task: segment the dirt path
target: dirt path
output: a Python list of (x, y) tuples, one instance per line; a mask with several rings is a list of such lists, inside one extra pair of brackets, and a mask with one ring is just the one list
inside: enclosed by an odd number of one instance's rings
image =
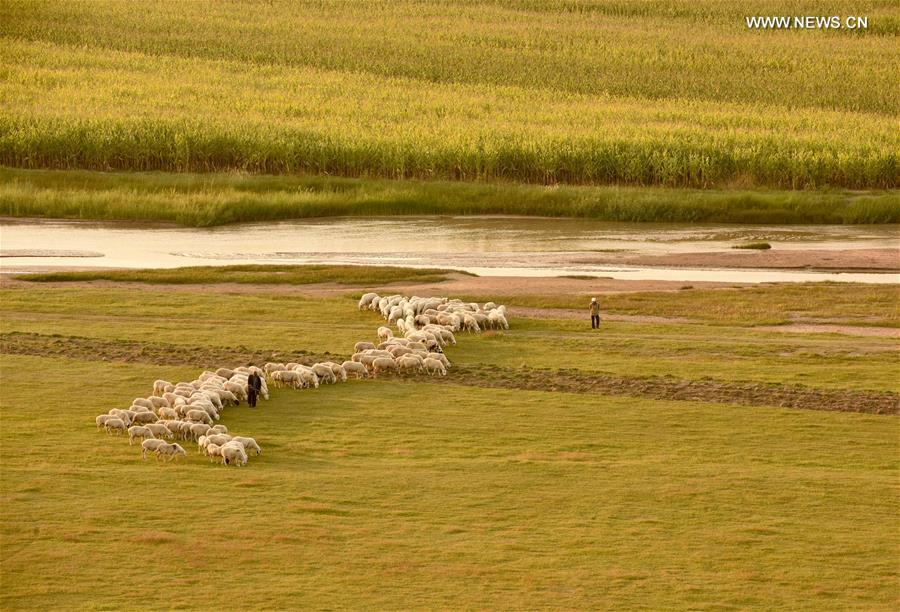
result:
[[(713, 381), (684, 380), (671, 377), (631, 378), (569, 370), (500, 367), (486, 364), (468, 365), (455, 364), (447, 377), (427, 379), (431, 382), (469, 386), (619, 396), (642, 397), (658, 400), (695, 401), (752, 406), (776, 406), (807, 409), (888, 414), (900, 414), (900, 393), (812, 389), (796, 385), (760, 384), (736, 384)], [(53, 336), (29, 333), (0, 333), (0, 346), (3, 354), (35, 355), (45, 357), (62, 357), (92, 361), (113, 361), (162, 365), (181, 365), (212, 369), (225, 365), (291, 360), (308, 364), (325, 360), (342, 361), (345, 357), (325, 353), (318, 355), (300, 350), (288, 355), (274, 351), (236, 347), (196, 347), (159, 343), (149, 343), (68, 336)]]

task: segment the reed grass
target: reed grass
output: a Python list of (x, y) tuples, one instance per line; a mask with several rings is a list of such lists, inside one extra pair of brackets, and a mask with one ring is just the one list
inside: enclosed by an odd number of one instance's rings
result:
[[(434, 269), (419, 269), (384, 266), (294, 265), (233, 265), (217, 267), (186, 267), (167, 269), (68, 271), (30, 274), (16, 276), (21, 280), (36, 282), (66, 282), (105, 281), (156, 284), (198, 284), (221, 283), (259, 284), (295, 284), (333, 283), (357, 285), (368, 283), (378, 285), (396, 282), (438, 282), (447, 280), (450, 271)], [(459, 274), (472, 274), (463, 272), (455, 272)]]
[(445, 181), (398, 181), (310, 176), (258, 176), (230, 173), (209, 174), (107, 173), (80, 171), (43, 171), (0, 168), (0, 215), (11, 217), (39, 217), (106, 220), (164, 221), (189, 226), (212, 226), (232, 223), (337, 216), (493, 214), (578, 217), (627, 222), (673, 222), (823, 224), (900, 223), (900, 195), (896, 190), (859, 193), (846, 191), (700, 190), (636, 187), (537, 186), (502, 183), (465, 183)]

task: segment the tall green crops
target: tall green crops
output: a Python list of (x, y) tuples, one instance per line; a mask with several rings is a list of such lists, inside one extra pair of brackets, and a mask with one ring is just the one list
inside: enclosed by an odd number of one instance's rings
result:
[[(898, 91), (895, 70), (900, 63), (900, 8), (893, 2), (745, 2), (377, 2), (142, 2), (38, 2), (0, 1), (0, 164), (25, 168), (188, 171), (240, 170), (256, 173), (307, 173), (401, 179), (500, 180), (535, 183), (660, 185), (673, 187), (896, 188), (898, 181)], [(783, 14), (868, 14), (870, 30), (752, 32), (745, 26), (744, 15)]]

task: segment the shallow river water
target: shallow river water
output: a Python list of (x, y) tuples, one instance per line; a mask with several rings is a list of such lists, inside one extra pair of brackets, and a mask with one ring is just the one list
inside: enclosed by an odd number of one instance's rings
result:
[(586, 220), (503, 217), (407, 217), (401, 218), (338, 218), (236, 225), (204, 229), (179, 227), (171, 225), (5, 219), (0, 222), (0, 271), (10, 273), (49, 268), (127, 267), (138, 268), (247, 263), (335, 263), (455, 268), (486, 276), (544, 276), (583, 275), (645, 280), (756, 282), (850, 281), (885, 283), (900, 283), (900, 274), (787, 270), (688, 268), (587, 264), (581, 261), (587, 253), (622, 252), (640, 254), (729, 251), (733, 245), (748, 241), (768, 241), (777, 249), (899, 248), (898, 226), (744, 226), (610, 223)]

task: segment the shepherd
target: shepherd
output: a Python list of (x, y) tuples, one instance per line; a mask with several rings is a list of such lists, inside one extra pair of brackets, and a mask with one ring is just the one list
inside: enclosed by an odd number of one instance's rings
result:
[(252, 370), (248, 378), (247, 384), (248, 400), (248, 405), (252, 408), (256, 408), (257, 398), (261, 390), (262, 384), (261, 377), (257, 374), (256, 370)]
[(591, 323), (592, 329), (599, 329), (600, 325), (600, 307), (597, 298), (593, 296), (589, 307), (591, 315)]

